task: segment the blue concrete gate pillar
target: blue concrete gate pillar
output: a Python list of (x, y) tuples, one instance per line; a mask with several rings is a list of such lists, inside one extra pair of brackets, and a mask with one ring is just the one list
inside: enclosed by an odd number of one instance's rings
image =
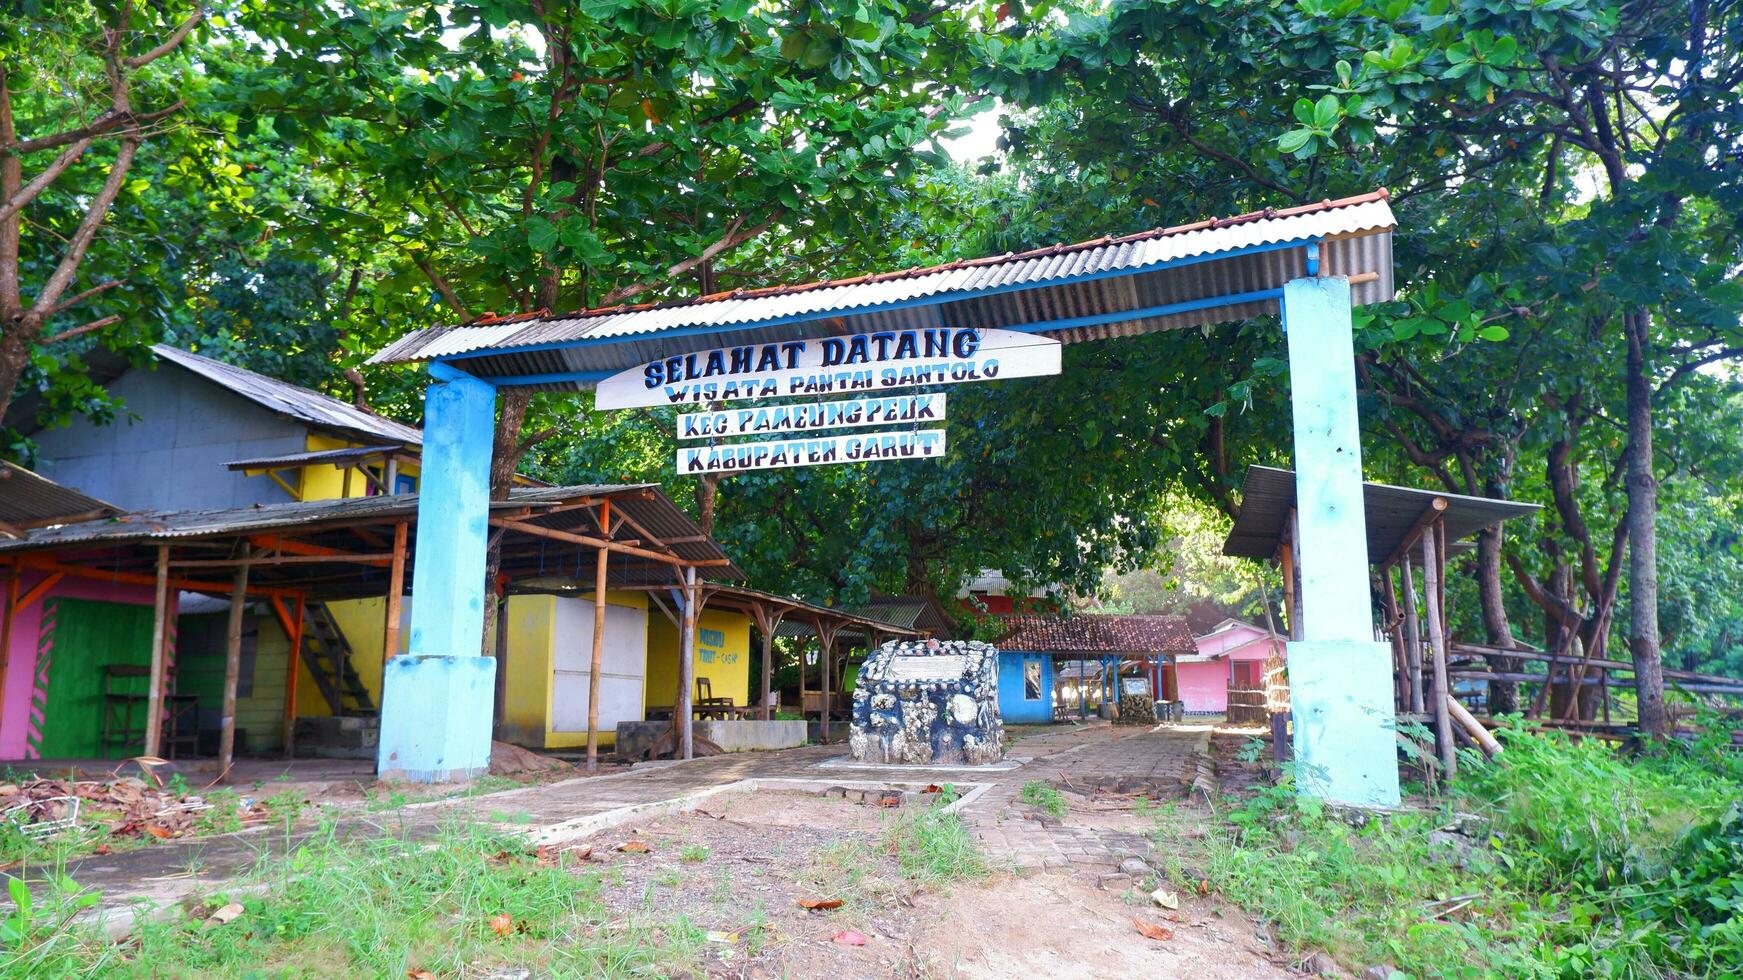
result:
[(1350, 804), (1389, 806), (1399, 803), (1390, 648), (1373, 637), (1349, 287), (1346, 278), (1307, 278), (1285, 284), (1282, 308), (1289, 357), (1300, 553), (1302, 640), (1289, 644), (1288, 657), (1298, 789), (1302, 795)]
[(494, 433), (495, 391), (492, 385), (436, 363), (426, 395), (408, 653), (384, 663), (378, 770), (380, 777), (431, 783), (467, 779), (486, 773), (490, 755), (496, 659), (482, 656), (490, 465)]

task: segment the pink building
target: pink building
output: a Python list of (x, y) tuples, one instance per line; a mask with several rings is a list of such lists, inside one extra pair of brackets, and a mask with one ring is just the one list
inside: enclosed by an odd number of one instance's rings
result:
[[(1209, 632), (1195, 637), (1196, 654), (1175, 656), (1173, 666), (1178, 700), (1183, 701), (1186, 713), (1221, 714), (1227, 710), (1227, 692), (1231, 684), (1238, 687), (1254, 687), (1262, 683), (1264, 662), (1273, 654), (1273, 639), (1265, 628), (1228, 618)], [(1279, 635), (1275, 641), (1278, 653), (1286, 655), (1287, 640)]]

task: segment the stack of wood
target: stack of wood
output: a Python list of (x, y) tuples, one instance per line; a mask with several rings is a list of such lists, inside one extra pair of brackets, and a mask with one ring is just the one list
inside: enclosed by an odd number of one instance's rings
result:
[(1119, 702), (1119, 711), (1115, 723), (1152, 725), (1156, 724), (1157, 720), (1154, 699), (1147, 693), (1128, 693), (1122, 695)]

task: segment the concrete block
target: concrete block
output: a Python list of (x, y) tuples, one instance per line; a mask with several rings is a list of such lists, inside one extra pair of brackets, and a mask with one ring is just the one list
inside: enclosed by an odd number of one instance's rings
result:
[(426, 656), (404, 655), (389, 659), (384, 670), (380, 740), (377, 769), (380, 778), (429, 783), (471, 779), (487, 772), (489, 763), (496, 659), (478, 656)]
[(1357, 806), (1396, 806), (1400, 800), (1389, 644), (1368, 640), (1300, 641), (1289, 644), (1289, 671), (1294, 719), (1294, 748), (1300, 794)]

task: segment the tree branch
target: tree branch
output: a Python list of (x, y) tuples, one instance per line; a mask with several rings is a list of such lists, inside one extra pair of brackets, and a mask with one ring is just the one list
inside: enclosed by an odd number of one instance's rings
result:
[(463, 321), (471, 319), (465, 307), (448, 281), (436, 271), (427, 259), (419, 257), (414, 259), (415, 264), (426, 276), (448, 304)]
[(769, 218), (753, 228), (741, 230), (737, 227), (744, 220), (739, 218), (724, 236), (707, 247), (698, 255), (672, 265), (659, 276), (610, 291), (600, 301), (600, 306), (612, 306), (648, 290), (666, 280), (685, 273), (726, 251), (762, 235), (785, 213), (785, 208), (777, 208)]
[(29, 315), (46, 321), (48, 311), (56, 306), (62, 294), (71, 283), (83, 258), (115, 198), (119, 193), (130, 170), (139, 146), (137, 138), (123, 139), (114, 163), (104, 184), (88, 206), (85, 216), (71, 238), (66, 252), (36, 298)]
[(46, 316), (51, 317), (75, 306), (79, 303), (94, 296), (123, 284), (126, 280), (111, 280), (85, 290), (61, 302), (47, 312)]
[(192, 15), (185, 19), (162, 43), (141, 55), (124, 59), (123, 64), (129, 68), (140, 68), (160, 58), (174, 50), (184, 40), (187, 35), (205, 16), (204, 4), (199, 4)]
[(52, 163), (37, 176), (11, 196), (0, 207), (0, 223), (11, 219), (40, 194), (89, 148), (91, 138), (84, 138), (73, 143)]
[(43, 344), (54, 344), (86, 334), (120, 322), (123, 318), (119, 315), (109, 315), (57, 333), (45, 340)]

